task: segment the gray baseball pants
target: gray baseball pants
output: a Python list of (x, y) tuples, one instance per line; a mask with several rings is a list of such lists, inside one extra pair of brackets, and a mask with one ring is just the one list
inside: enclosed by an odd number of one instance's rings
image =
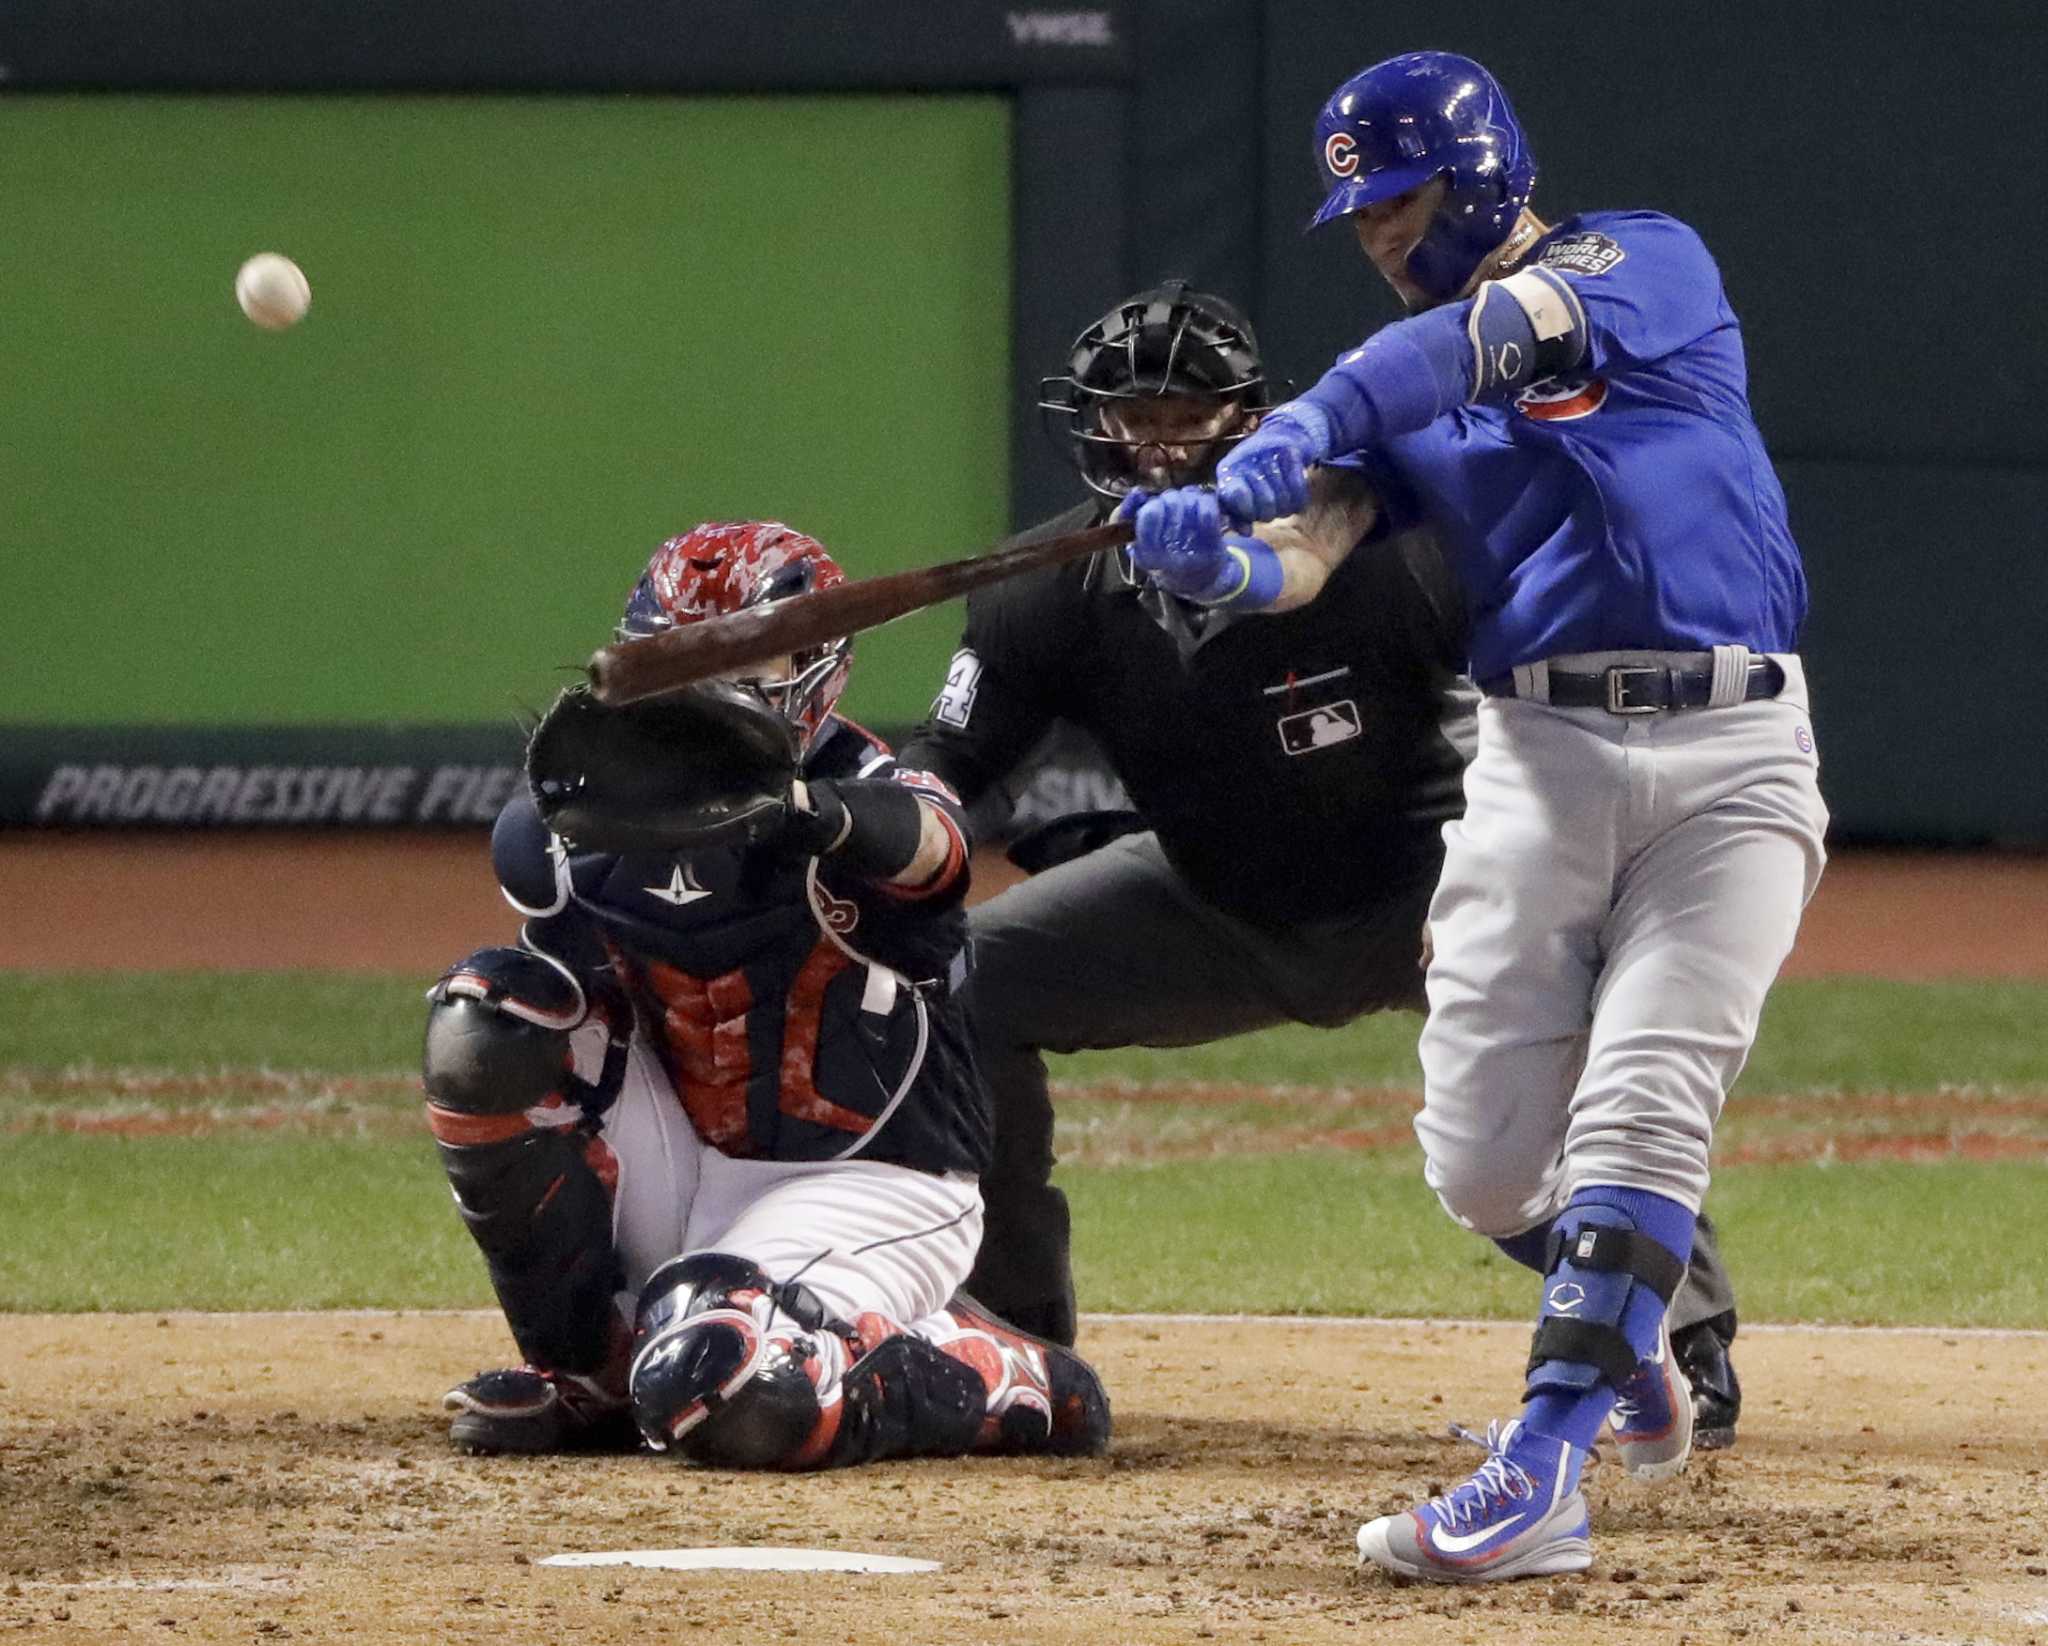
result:
[[(985, 1232), (968, 1290), (1027, 1331), (1071, 1344), (1076, 1316), (1067, 1201), (1053, 1184), (1053, 1117), (1043, 1053), (1124, 1047), (1197, 1045), (1289, 1021), (1334, 1028), (1375, 1010), (1422, 1010), (1421, 933), (1436, 878), (1433, 871), (1389, 887), (1378, 909), (1346, 923), (1278, 934), (1244, 922), (1198, 898), (1168, 861), (1151, 833), (1133, 835), (1026, 880), (970, 912), (975, 961), (972, 1000), (980, 1063), (992, 1095), (995, 1123), (994, 1163), (983, 1181)], [(1702, 1218), (1690, 1270), (1671, 1310), (1674, 1330), (1731, 1310), (1735, 1303), (1709, 1221)]]

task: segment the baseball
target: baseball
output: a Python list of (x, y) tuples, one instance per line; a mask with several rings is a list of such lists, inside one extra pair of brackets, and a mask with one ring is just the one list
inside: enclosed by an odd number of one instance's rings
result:
[(296, 324), (305, 314), (310, 304), (310, 288), (304, 272), (289, 258), (271, 251), (254, 255), (241, 265), (235, 281), (235, 297), (246, 316), (257, 326), (271, 330), (281, 330)]

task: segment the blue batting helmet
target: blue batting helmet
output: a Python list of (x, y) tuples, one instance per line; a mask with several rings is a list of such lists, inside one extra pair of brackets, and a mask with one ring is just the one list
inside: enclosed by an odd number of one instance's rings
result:
[(1427, 51), (1400, 55), (1363, 70), (1342, 84), (1323, 106), (1316, 124), (1317, 158), (1328, 193), (1310, 228), (1399, 195), (1442, 175), (1449, 185), (1441, 208), (1408, 258), (1408, 275), (1436, 302), (1457, 296), (1486, 257), (1508, 237), (1532, 192), (1536, 174), (1534, 158), (1502, 87), (1481, 64), (1455, 53)]

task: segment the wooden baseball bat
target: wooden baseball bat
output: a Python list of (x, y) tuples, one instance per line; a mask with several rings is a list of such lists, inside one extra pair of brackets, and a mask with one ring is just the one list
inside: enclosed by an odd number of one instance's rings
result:
[(618, 707), (774, 657), (796, 652), (867, 629), (994, 582), (1132, 541), (1135, 527), (1126, 522), (1111, 522), (1024, 545), (922, 568), (868, 578), (608, 645), (593, 653), (585, 668), (595, 697), (604, 704)]

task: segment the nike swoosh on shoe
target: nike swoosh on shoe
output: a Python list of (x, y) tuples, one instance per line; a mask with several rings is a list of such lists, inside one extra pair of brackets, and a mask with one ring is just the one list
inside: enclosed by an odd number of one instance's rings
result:
[(1513, 1518), (1469, 1534), (1446, 1534), (1440, 1522), (1432, 1522), (1426, 1535), (1427, 1543), (1438, 1552), (1449, 1555), (1461, 1554), (1487, 1540), (1504, 1533), (1510, 1533), (1528, 1519), (1532, 1511), (1526, 1510)]

